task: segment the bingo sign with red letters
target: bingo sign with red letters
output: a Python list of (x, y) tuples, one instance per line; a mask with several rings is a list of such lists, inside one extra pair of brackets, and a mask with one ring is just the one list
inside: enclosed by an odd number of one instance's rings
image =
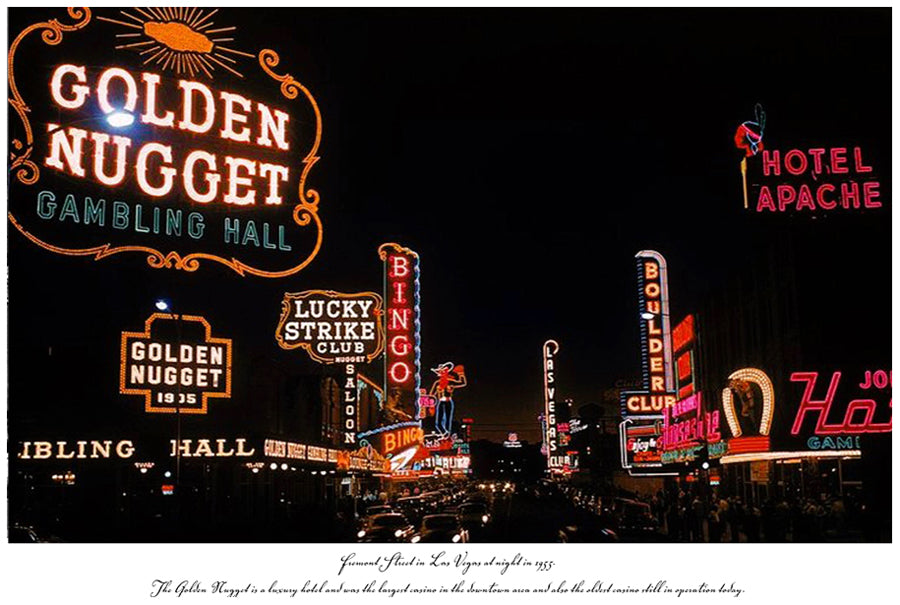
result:
[(316, 257), (323, 240), (318, 191), (307, 187), (307, 178), (318, 159), (323, 120), (313, 95), (293, 76), (304, 69), (292, 59), (283, 66), (277, 51), (257, 48), (258, 41), (242, 34), (237, 15), (211, 8), (151, 8), (46, 10), (47, 18), (13, 33), (8, 56), (9, 106), (9, 221), (19, 235), (48, 252), (97, 260), (140, 254), (151, 268), (196, 271), (202, 266), (222, 265), (239, 274), (275, 278), (296, 274)]

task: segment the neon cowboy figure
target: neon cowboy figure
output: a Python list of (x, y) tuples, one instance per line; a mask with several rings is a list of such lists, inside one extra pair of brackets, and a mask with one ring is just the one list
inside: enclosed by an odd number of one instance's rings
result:
[(435, 429), (438, 434), (449, 435), (452, 429), (454, 406), (452, 396), (454, 389), (463, 387), (467, 384), (463, 365), (456, 365), (452, 362), (446, 362), (431, 370), (438, 376), (431, 387), (430, 394), (437, 398), (435, 417)]

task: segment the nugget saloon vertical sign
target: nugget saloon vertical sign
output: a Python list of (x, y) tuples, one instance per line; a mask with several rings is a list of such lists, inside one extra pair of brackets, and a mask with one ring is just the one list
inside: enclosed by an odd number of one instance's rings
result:
[(323, 121), (312, 93), (295, 76), (304, 66), (282, 60), (275, 50), (257, 47), (258, 41), (241, 29), (239, 11), (198, 8), (150, 8), (46, 10), (46, 19), (15, 31), (8, 52), (9, 111), (9, 221), (21, 236), (49, 252), (98, 260), (140, 254), (151, 267), (192, 271), (217, 263), (241, 274), (280, 278), (299, 272), (316, 257), (323, 239), (318, 192), (307, 185), (309, 173), (318, 160)]

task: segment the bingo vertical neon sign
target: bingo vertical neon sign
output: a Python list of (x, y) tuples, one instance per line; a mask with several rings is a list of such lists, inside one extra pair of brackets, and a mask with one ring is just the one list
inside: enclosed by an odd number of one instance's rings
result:
[(387, 243), (379, 246), (379, 256), (384, 262), (386, 313), (385, 319), (386, 343), (385, 376), (386, 405), (413, 420), (419, 417), (417, 406), (421, 379), (421, 367), (419, 269), (419, 258), (416, 252), (394, 243)]

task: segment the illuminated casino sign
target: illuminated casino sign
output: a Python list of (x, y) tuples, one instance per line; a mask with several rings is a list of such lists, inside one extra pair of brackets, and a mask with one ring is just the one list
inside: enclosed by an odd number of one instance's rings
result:
[(630, 474), (657, 474), (662, 464), (661, 452), (664, 411), (675, 404), (677, 399), (672, 359), (672, 336), (670, 326), (667, 269), (665, 258), (658, 252), (651, 250), (644, 250), (637, 253), (636, 258), (642, 362), (643, 389), (620, 391), (621, 414), (625, 420), (620, 425), (620, 444), (623, 468), (628, 469)]
[(680, 400), (690, 396), (695, 392), (696, 377), (694, 353), (696, 334), (693, 315), (689, 315), (672, 330), (672, 348), (675, 359), (675, 373), (677, 397)]
[[(845, 386), (845, 392), (853, 388), (862, 392), (866, 396), (853, 399), (848, 402), (842, 416), (831, 412), (837, 393), (842, 381), (842, 372), (835, 371), (823, 395), (816, 395), (819, 372), (795, 372), (791, 374), (791, 381), (803, 384), (803, 392), (791, 431), (791, 435), (798, 435), (805, 426), (812, 425), (815, 436), (857, 435), (869, 433), (892, 433), (892, 370), (867, 370), (859, 384), (845, 380), (851, 387)], [(822, 440), (816, 439), (811, 441), (819, 450), (822, 446)], [(825, 389), (819, 385), (820, 391)]]
[[(860, 435), (891, 432), (890, 371), (882, 370), (863, 372), (859, 383), (855, 380), (842, 380), (842, 372), (834, 372), (827, 386), (818, 382), (818, 372), (793, 372), (790, 378), (799, 403), (789, 430), (785, 422), (779, 431), (773, 431), (776, 403), (775, 392), (772, 381), (764, 371), (754, 368), (745, 368), (732, 373), (722, 394), (722, 407), (732, 436), (727, 440), (727, 454), (721, 458), (723, 464), (807, 458), (858, 458), (862, 456)], [(859, 394), (863, 396), (850, 399), (842, 412), (832, 414), (832, 404)], [(785, 396), (780, 394), (779, 399), (783, 408)]]
[(379, 246), (379, 256), (384, 263), (386, 312), (385, 317), (386, 342), (385, 347), (385, 377), (386, 381), (384, 411), (386, 425), (408, 422), (418, 422), (419, 413), (417, 406), (421, 385), (421, 364), (419, 282), (419, 256), (413, 251), (393, 243), (387, 243)]
[(322, 363), (363, 363), (372, 361), (380, 355), (383, 349), (382, 300), (379, 295), (369, 292), (353, 294), (344, 294), (331, 291), (313, 290), (297, 293), (285, 293), (282, 303), (282, 313), (276, 331), (276, 339), (280, 347), (287, 349), (303, 348), (314, 361)]
[(559, 350), (559, 344), (554, 340), (547, 340), (543, 346), (543, 367), (545, 408), (544, 413), (545, 431), (544, 440), (549, 469), (562, 468), (567, 462), (567, 456), (561, 454), (560, 434), (558, 427), (558, 413), (556, 405), (557, 390), (556, 381), (556, 356)]
[(765, 114), (757, 104), (755, 122), (743, 122), (735, 136), (735, 145), (745, 153), (741, 163), (743, 182), (744, 207), (748, 208), (752, 202), (757, 212), (792, 213), (816, 213), (845, 210), (876, 209), (882, 207), (880, 181), (862, 146), (822, 146), (780, 149), (766, 148), (763, 143), (763, 132), (765, 124)]
[[(691, 461), (697, 457), (704, 446), (713, 445), (712, 452), (721, 454), (722, 448), (715, 447), (722, 439), (720, 428), (720, 414), (718, 410), (706, 411), (702, 398), (702, 392), (698, 391), (664, 410), (663, 421), (663, 433), (660, 442), (662, 451), (661, 459), (664, 464)], [(710, 454), (711, 459), (719, 456)]]
[(9, 221), (22, 236), (49, 252), (98, 260), (125, 253), (142, 255), (151, 267), (196, 271), (202, 264), (219, 263), (240, 274), (282, 278), (299, 272), (315, 258), (323, 241), (318, 192), (307, 187), (307, 177), (317, 161), (323, 121), (311, 92), (283, 67), (274, 49), (252, 50), (254, 40), (242, 39), (237, 24), (215, 8), (149, 8), (113, 9), (72, 8), (14, 34), (8, 55), (10, 158)]
[(620, 446), (621, 466), (631, 474), (640, 475), (655, 475), (678, 474), (661, 472), (663, 466), (661, 445), (660, 441), (662, 433), (662, 419), (656, 415), (644, 417), (634, 416), (626, 418), (620, 425)]
[(144, 332), (122, 332), (121, 340), (120, 393), (145, 396), (145, 412), (163, 413), (206, 414), (208, 398), (229, 398), (231, 394), (232, 349), (230, 339), (212, 337), (210, 324), (200, 316), (156, 313), (146, 320)]

